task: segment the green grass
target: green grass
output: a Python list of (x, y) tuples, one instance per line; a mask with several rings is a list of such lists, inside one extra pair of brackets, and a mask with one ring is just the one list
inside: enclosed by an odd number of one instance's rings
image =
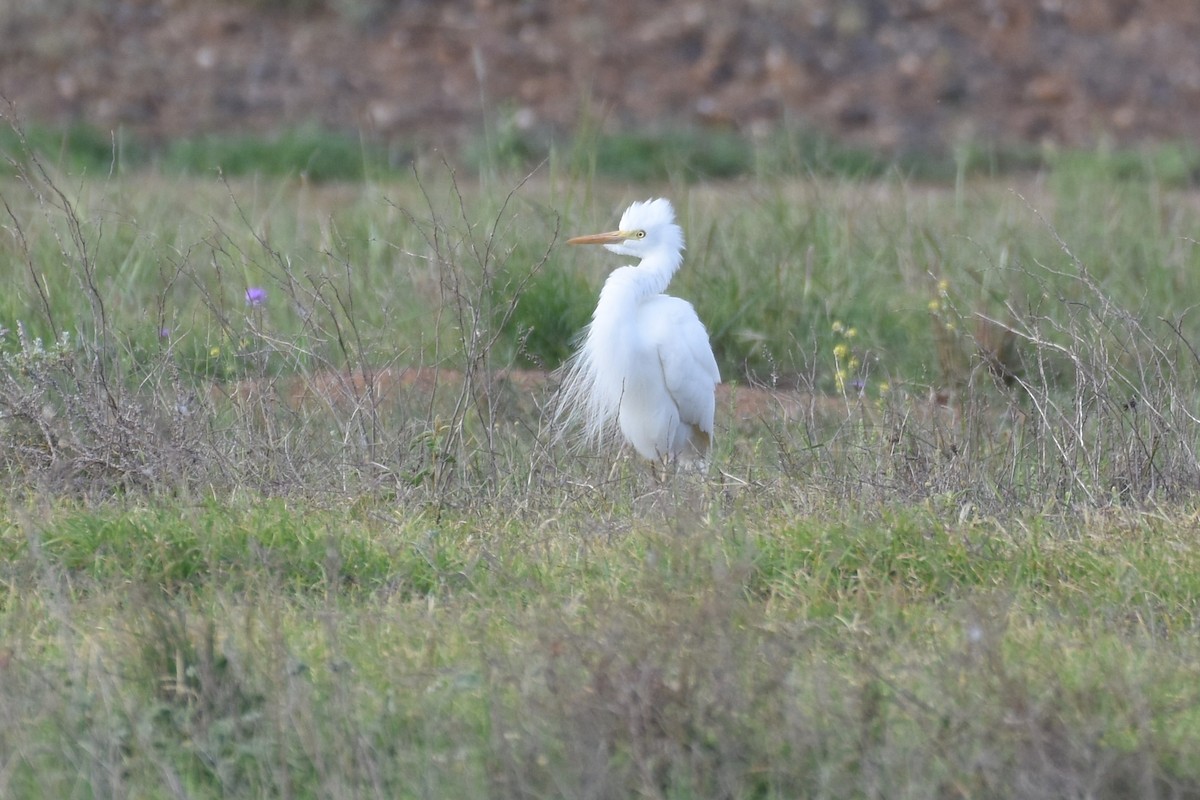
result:
[[(244, 591), (264, 576), (275, 585), (302, 592), (311, 591), (374, 590), (391, 581), (424, 594), (434, 586), (427, 574), (430, 564), (420, 555), (399, 553), (359, 529), (347, 528), (341, 515), (329, 516), (315, 510), (301, 518), (278, 502), (267, 502), (233, 512), (214, 503), (184, 512), (170, 504), (162, 507), (107, 512), (80, 510), (60, 518), (52, 534), (27, 542), (5, 542), (18, 549), (10, 555), (19, 561), (31, 548), (76, 574), (102, 582), (122, 579), (174, 591), (218, 581), (231, 590)], [(413, 570), (403, 569), (402, 562), (411, 557)]]
[(161, 144), (144, 141), (126, 130), (108, 132), (82, 125), (61, 129), (33, 125), (19, 133), (11, 128), (0, 131), (0, 151), (20, 159), (22, 153), (34, 152), (47, 163), (69, 172), (99, 177), (114, 173), (154, 169), (167, 174), (209, 177), (219, 173), (229, 176), (299, 177), (316, 182), (361, 180), (379, 175), (395, 175), (407, 169), (407, 163), (393, 163), (393, 157), (381, 143), (368, 141), (360, 137), (308, 126), (285, 131), (273, 136), (243, 135), (211, 135), (182, 138)]
[[(599, 785), (602, 796), (662, 791), (672, 796), (713, 796), (723, 786), (761, 797), (787, 797), (805, 789), (836, 798), (881, 790), (920, 797), (952, 790), (1001, 797), (1023, 785), (1047, 792), (1092, 784), (1105, 796), (1120, 796), (1132, 786), (1200, 785), (1195, 622), (1198, 548), (1173, 519), (1131, 516), (1093, 524), (1057, 523), (1051, 533), (1025, 533), (1019, 520), (948, 523), (922, 510), (819, 512), (798, 523), (773, 492), (745, 491), (731, 502), (703, 495), (688, 500), (701, 513), (686, 533), (670, 532), (678, 515), (662, 507), (645, 509), (621, 536), (596, 538), (591, 506), (564, 507), (549, 525), (502, 510), (448, 524), (343, 508), (317, 512), (235, 497), (221, 507), (163, 503), (156, 509), (6, 508), (5, 681), (0, 697), (6, 713), (7, 792), (35, 797), (58, 791), (158, 794), (178, 780), (194, 796), (252, 796), (289, 790), (317, 797), (373, 791), (396, 797), (575, 794)], [(176, 558), (157, 559), (154, 539), (192, 537), (206, 567), (180, 578)], [(335, 531), (339, 541), (372, 552), (356, 560), (326, 549)], [(418, 559), (426, 559), (427, 581), (405, 580)], [(128, 551), (102, 560), (98, 550)]]
[[(1147, 797), (1200, 795), (1200, 546), (1196, 538), (1196, 322), (1191, 298), (1200, 212), (1185, 191), (1188, 155), (1057, 154), (1032, 175), (972, 167), (969, 152), (941, 185), (849, 153), (814, 156), (804, 136), (752, 159), (735, 180), (701, 180), (736, 142), (679, 144), (678, 161), (631, 137), (617, 160), (661, 170), (614, 178), (602, 152), (562, 155), (521, 185), (495, 160), (470, 178), (441, 166), (396, 173), (349, 144), (322, 174), (307, 131), (279, 151), (233, 165), (250, 145), (208, 150), (177, 172), (138, 154), (109, 170), (97, 140), (89, 163), (65, 140), (0, 181), (9, 232), (0, 246), (0, 614), (0, 796), (290, 797)], [(689, 243), (686, 260), (670, 291), (694, 302), (736, 393), (719, 404), (715, 473), (657, 482), (625, 455), (574, 450), (545, 429), (550, 388), (492, 376), (501, 367), (556, 367), (587, 320), (613, 258), (560, 247), (563, 236), (610, 228), (627, 201), (663, 192), (675, 200)], [(780, 395), (752, 394), (753, 382), (797, 389)], [(812, 166), (788, 174), (765, 156)]]
[[(690, 251), (674, 288), (696, 304), (711, 331), (724, 374), (732, 378), (807, 375), (828, 389), (835, 321), (857, 330), (862, 370), (932, 384), (938, 368), (928, 306), (936, 298), (957, 316), (1005, 316), (1007, 305), (1034, 311), (1091, 290), (1058, 274), (1075, 269), (1054, 236), (1065, 241), (1104, 291), (1129, 298), (1133, 311), (1181, 321), (1192, 332), (1185, 292), (1198, 258), (1188, 240), (1196, 215), (1158, 180), (1114, 177), (1101, 159), (1090, 172), (1064, 158), (1064, 166), (1047, 173), (1049, 192), (1025, 181), (971, 181), (954, 192), (917, 189), (895, 174), (869, 186), (851, 180), (773, 181), (716, 190), (659, 184), (632, 195), (619, 184), (601, 184), (588, 208), (546, 206), (560, 189), (537, 189), (538, 198), (498, 231), (488, 304), (502, 310), (515, 294), (519, 307), (500, 333), (506, 360), (522, 350), (524, 362), (554, 368), (568, 352), (569, 338), (589, 316), (605, 260), (551, 248), (544, 266), (531, 276), (526, 272), (552, 243), (555, 226), (564, 234), (611, 225), (626, 199), (659, 190), (672, 194), (685, 216)], [(445, 286), (433, 265), (423, 261), (420, 220), (428, 216), (412, 178), (395, 177), (359, 192), (246, 179), (227, 189), (201, 179), (185, 179), (134, 174), (81, 184), (74, 195), (102, 281), (122, 317), (142, 317), (128, 349), (146, 357), (158, 348), (161, 328), (179, 332), (170, 343), (185, 372), (228, 377), (281, 368), (271, 356), (256, 362), (246, 354), (261, 352), (251, 327), (294, 342), (312, 323), (312, 315), (336, 315), (336, 305), (363, 297), (354, 310), (367, 351), (391, 350), (412, 363), (444, 350), (446, 332), (435, 317)], [(260, 163), (263, 175), (312, 168), (315, 175), (363, 175), (365, 157), (345, 150), (343, 167), (319, 168), (289, 146), (274, 167), (247, 150), (226, 163), (228, 176)], [(11, 330), (19, 317), (40, 337), (53, 335), (43, 321), (29, 314), (36, 288), (16, 257), (13, 290), (0, 303), (0, 324)], [(76, 306), (77, 291), (67, 270), (41, 275), (64, 320)], [(32, 256), (38, 263), (61, 257), (51, 222), (33, 219)], [(495, 205), (484, 196), (446, 246), (456, 249), (469, 229), (483, 237)], [(266, 287), (270, 301), (259, 310), (245, 307), (245, 290)], [(580, 181), (578, 174), (558, 168), (553, 181)], [(948, 281), (949, 296), (939, 298), (938, 280)], [(878, 187), (889, 195), (882, 203), (870, 197)], [(287, 264), (275, 258), (285, 241)], [(434, 169), (424, 179), (442, 180)], [(454, 258), (473, 257), (457, 248)]]
[[(1112, 181), (1152, 182), (1171, 187), (1193, 186), (1200, 171), (1200, 152), (1184, 141), (1137, 148), (1056, 151), (1025, 146), (969, 142), (952, 153), (903, 153), (889, 158), (811, 131), (784, 130), (758, 143), (730, 130), (670, 127), (656, 132), (601, 133), (585, 126), (574, 136), (557, 137), (519, 128), (508, 114), (501, 114), (462, 149), (459, 160), (475, 173), (530, 171), (545, 161), (564, 164), (569, 170), (601, 180), (643, 183), (669, 181), (691, 183), (739, 178), (816, 177), (876, 180), (893, 174), (914, 181), (950, 182), (967, 178), (1033, 174), (1043, 172), (1100, 176)], [(307, 125), (267, 135), (210, 134), (158, 142), (144, 140), (128, 130), (104, 130), (84, 125), (56, 127), (33, 124), (18, 131), (7, 127), (0, 131), (0, 152), (19, 159), (29, 150), (61, 170), (98, 177), (122, 171), (159, 170), (168, 174), (208, 177), (220, 172), (227, 176), (301, 177), (312, 182), (390, 180), (408, 175), (423, 151), (420, 141), (388, 140)]]
[(661, 181), (673, 177), (681, 177), (688, 180), (706, 179), (711, 180), (727, 179), (747, 175), (752, 168), (753, 151), (744, 139), (731, 133), (670, 132), (658, 135), (640, 134), (619, 134), (598, 137), (593, 146), (575, 146), (583, 166), (606, 178), (638, 182)]
[(270, 139), (251, 136), (232, 137), (212, 136), (181, 140), (168, 145), (159, 162), (164, 171), (201, 175), (216, 168), (229, 175), (303, 176), (311, 181), (360, 180), (382, 173), (394, 173), (397, 169), (388, 162), (385, 155), (379, 147), (366, 144), (357, 137), (338, 135), (312, 128), (288, 131)]

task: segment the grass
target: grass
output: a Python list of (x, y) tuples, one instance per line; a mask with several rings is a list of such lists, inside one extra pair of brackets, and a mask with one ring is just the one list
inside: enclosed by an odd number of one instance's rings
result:
[[(365, 169), (352, 182), (297, 180), (295, 172), (216, 177), (149, 169), (81, 169), (33, 150), (0, 183), (7, 234), (0, 247), (0, 529), (0, 795), (196, 797), (1191, 797), (1200, 794), (1196, 389), (1196, 326), (1190, 296), (1200, 209), (1167, 165), (1132, 171), (1101, 156), (1066, 155), (1037, 172), (927, 184), (894, 169), (697, 182), (685, 161), (634, 187), (604, 174), (596, 161), (554, 157), (528, 180), (423, 163), (405, 175)], [(563, 235), (609, 228), (626, 201), (662, 192), (676, 200), (690, 247), (672, 291), (695, 302), (734, 391), (720, 400), (716, 475), (657, 483), (625, 455), (572, 450), (543, 427), (552, 387), (509, 368), (553, 369), (588, 315), (609, 262), (560, 248)]]
[[(866, 793), (1006, 795), (1017, 789), (1036, 796), (1196, 790), (1196, 581), (1197, 550), (1176, 519), (1129, 515), (1055, 524), (1050, 532), (1025, 532), (1018, 520), (949, 523), (914, 509), (794, 519), (762, 492), (743, 492), (723, 511), (711, 507), (688, 533), (671, 532), (678, 515), (651, 508), (618, 536), (598, 536), (584, 502), (549, 523), (485, 511), (451, 524), (343, 508), (312, 514), (273, 503), (265, 512), (244, 500), (226, 508), (169, 505), (152, 513), (161, 538), (202, 539), (209, 565), (180, 582), (174, 559), (149, 560), (144, 511), (100, 512), (131, 534), (114, 561), (96, 560), (93, 512), (67, 504), (37, 510), (9, 506), (5, 673), (9, 793), (39, 797), (54, 791), (250, 796), (287, 791), (323, 796), (626, 795), (631, 792), (708, 797), (722, 794), (855, 796)], [(307, 547), (336, 533), (376, 552), (358, 561)]]
[(231, 176), (260, 175), (272, 177), (296, 177), (315, 182), (359, 180), (378, 175), (393, 176), (405, 169), (382, 143), (368, 141), (356, 136), (305, 125), (270, 137), (247, 135), (208, 135), (178, 139), (163, 143), (148, 142), (125, 130), (106, 132), (82, 124), (63, 129), (36, 125), (19, 130), (11, 128), (0, 131), (0, 150), (17, 159), (35, 153), (41, 160), (73, 173), (101, 177), (117, 173), (153, 169), (169, 175), (212, 176), (219, 173)]
[[(965, 144), (953, 153), (906, 152), (887, 158), (812, 131), (788, 129), (758, 142), (732, 131), (691, 128), (605, 133), (586, 123), (572, 136), (521, 129), (510, 112), (497, 115), (481, 134), (463, 146), (460, 161), (478, 174), (528, 172), (547, 160), (561, 164), (569, 171), (603, 181), (696, 183), (740, 178), (809, 177), (873, 180), (901, 175), (906, 180), (945, 183), (976, 177), (1021, 176), (1050, 170), (1058, 174), (1102, 175), (1110, 182), (1153, 183), (1174, 188), (1193, 186), (1200, 171), (1200, 152), (1186, 142), (1171, 142), (1135, 149), (1058, 150), (982, 143)], [(407, 177), (411, 162), (426, 150), (419, 141), (390, 140), (326, 129), (312, 123), (269, 136), (211, 134), (160, 142), (144, 139), (128, 130), (104, 130), (82, 124), (60, 127), (31, 124), (20, 129), (0, 128), (0, 152), (19, 160), (27, 153), (36, 153), (41, 160), (71, 173), (101, 177), (127, 171), (157, 170), (172, 176), (293, 177), (312, 182), (377, 180), (390, 181)]]

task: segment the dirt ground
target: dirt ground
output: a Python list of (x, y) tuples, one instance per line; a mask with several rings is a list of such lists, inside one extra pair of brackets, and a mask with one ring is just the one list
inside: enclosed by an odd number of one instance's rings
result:
[(582, 123), (614, 130), (702, 125), (734, 128), (758, 137), (786, 124), (802, 126), (887, 152), (941, 151), (965, 141), (1077, 145), (1195, 138), (1200, 119), (1200, 3), (1189, 0), (748, 0), (718, 3), (695, 0), (395, 0), (43, 0), (0, 0), (0, 91), (27, 121), (120, 127), (151, 139), (209, 132), (265, 132), (309, 122), (399, 140), (453, 146), (476, 132), (485, 117), (543, 136), (571, 131)]

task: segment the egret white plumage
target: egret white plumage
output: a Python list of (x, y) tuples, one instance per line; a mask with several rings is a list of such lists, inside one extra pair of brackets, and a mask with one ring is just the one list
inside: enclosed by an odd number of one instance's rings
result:
[(615, 269), (607, 279), (580, 347), (565, 365), (556, 416), (560, 425), (580, 425), (587, 439), (599, 444), (615, 424), (640, 456), (659, 464), (678, 462), (706, 469), (712, 444), (716, 386), (721, 380), (706, 329), (689, 302), (663, 293), (683, 260), (684, 239), (670, 202), (662, 198), (633, 203), (621, 217), (618, 231), (568, 238), (568, 245), (600, 244), (612, 252), (641, 259), (638, 264)]

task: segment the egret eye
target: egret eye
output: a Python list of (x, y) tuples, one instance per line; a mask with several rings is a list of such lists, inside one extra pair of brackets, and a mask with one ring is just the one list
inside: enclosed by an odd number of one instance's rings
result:
[(634, 233), (634, 238), (641, 239), (645, 238), (646, 234), (645, 230), (639, 230)]

